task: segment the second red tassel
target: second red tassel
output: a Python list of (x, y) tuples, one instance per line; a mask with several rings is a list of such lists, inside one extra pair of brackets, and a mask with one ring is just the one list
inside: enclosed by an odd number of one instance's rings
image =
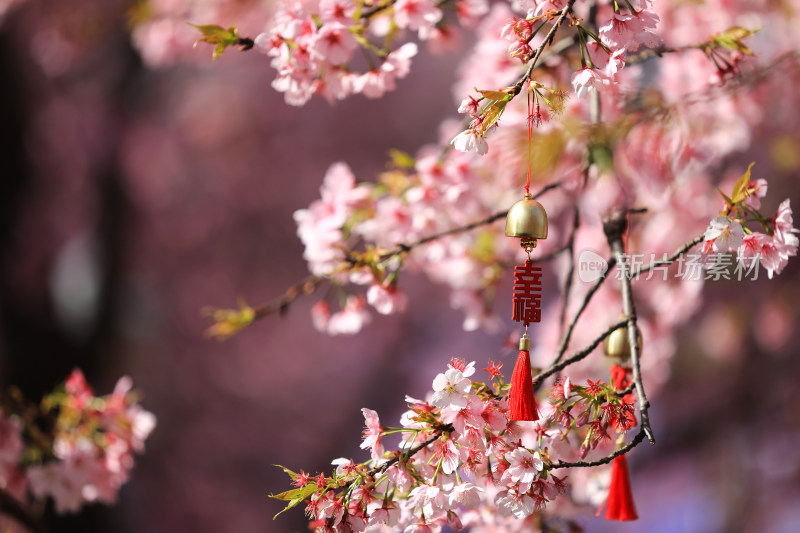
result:
[(633, 499), (626, 459), (624, 454), (616, 457), (612, 463), (611, 478), (606, 506), (605, 519), (623, 521), (635, 520), (638, 518)]

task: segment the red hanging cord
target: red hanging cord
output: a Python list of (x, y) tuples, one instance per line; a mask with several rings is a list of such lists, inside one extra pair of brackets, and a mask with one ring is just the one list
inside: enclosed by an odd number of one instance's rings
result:
[(526, 183), (524, 187), (525, 193), (529, 194), (530, 183), (531, 179), (531, 161), (532, 139), (533, 124), (534, 120), (532, 103), (533, 97), (529, 87), (527, 95), (527, 131), (528, 139), (527, 162), (527, 176)]

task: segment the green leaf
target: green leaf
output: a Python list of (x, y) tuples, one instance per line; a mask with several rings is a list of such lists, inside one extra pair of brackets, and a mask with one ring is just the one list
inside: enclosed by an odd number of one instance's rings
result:
[(720, 189), (718, 189), (718, 191), (723, 197), (727, 204), (732, 205), (733, 203), (730, 197), (729, 197)]
[(510, 100), (511, 96), (508, 92), (504, 91), (490, 90), (481, 90), (474, 88), (475, 91), (479, 93), (485, 98), (492, 100), (498, 101), (505, 100)]
[(411, 155), (404, 151), (397, 149), (389, 149), (389, 156), (391, 160), (392, 165), (397, 168), (414, 168), (415, 163), (415, 159)]
[(730, 201), (733, 204), (737, 204), (742, 202), (748, 197), (748, 191), (751, 180), (751, 170), (755, 162), (752, 162), (745, 173), (737, 181), (734, 185)]
[(209, 308), (204, 310), (205, 314), (212, 316), (213, 324), (207, 329), (206, 334), (219, 340), (224, 340), (234, 335), (244, 328), (250, 325), (255, 319), (255, 310), (249, 306), (243, 300), (239, 300), (239, 309), (217, 309)]
[(314, 482), (310, 482), (304, 486), (293, 489), (277, 494), (269, 494), (269, 497), (276, 499), (287, 501), (291, 501), (297, 499), (304, 499), (318, 491), (318, 486)]
[(194, 43), (195, 48), (199, 42), (205, 42), (214, 45), (212, 53), (212, 60), (215, 60), (222, 55), (227, 47), (235, 45), (239, 43), (239, 37), (235, 24), (227, 29), (215, 24), (207, 25), (195, 25), (190, 23), (189, 25), (199, 30), (203, 36)]
[(753, 55), (753, 52), (740, 40), (742, 39), (751, 36), (761, 30), (759, 29), (751, 30), (737, 26), (735, 26), (718, 34), (716, 34), (711, 37), (711, 41), (720, 46), (749, 55)]
[[(309, 483), (303, 487), (302, 487), (284, 492), (276, 495), (270, 494), (269, 497), (289, 502), (286, 507), (274, 516), (273, 519), (276, 519), (279, 515), (303, 502), (307, 498), (319, 490), (315, 483)], [(289, 470), (284, 468), (287, 472)]]
[(299, 474), (296, 473), (285, 467), (281, 465), (272, 465), (281, 469), (294, 480)]
[(481, 125), (481, 131), (483, 135), (498, 121), (504, 110), (509, 100), (502, 100), (500, 101), (496, 101), (488, 106), (484, 111), (483, 115), (484, 119)]

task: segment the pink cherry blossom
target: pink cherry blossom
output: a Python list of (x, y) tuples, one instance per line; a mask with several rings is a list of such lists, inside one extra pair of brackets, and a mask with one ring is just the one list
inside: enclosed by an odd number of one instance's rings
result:
[(461, 152), (475, 152), (482, 156), (488, 152), (488, 145), (484, 137), (471, 129), (469, 129), (460, 133), (452, 139), (451, 143), (455, 149)]
[(450, 406), (458, 408), (462, 408), (467, 406), (468, 402), (465, 395), (470, 390), (471, 386), (470, 380), (464, 377), (460, 371), (451, 368), (444, 373), (437, 374), (433, 382), (433, 390), (435, 391), (431, 402), (434, 406), (442, 408)]
[(474, 360), (467, 364), (465, 360), (459, 358), (453, 357), (448, 365), (448, 368), (452, 368), (457, 370), (461, 372), (463, 376), (468, 378), (472, 376), (476, 372)]
[(394, 284), (390, 285), (388, 288), (378, 284), (372, 284), (367, 292), (367, 302), (375, 308), (378, 313), (386, 315), (404, 311), (407, 304), (407, 297), (402, 291), (398, 290)]
[(600, 27), (599, 32), (603, 43), (613, 49), (623, 48), (634, 52), (641, 46), (654, 47), (659, 45), (661, 41), (654, 31), (659, 21), (658, 15), (649, 11), (642, 11), (636, 14), (624, 13), (614, 13), (611, 20), (606, 24)]
[(317, 331), (325, 333), (328, 329), (328, 326), (331, 315), (330, 306), (325, 300), (315, 303), (312, 307), (311, 312), (312, 324)]
[(460, 103), (458, 110), (459, 113), (465, 113), (471, 115), (477, 114), (479, 105), (479, 100), (470, 95)]
[(386, 470), (386, 474), (389, 480), (396, 486), (399, 491), (404, 492), (409, 491), (414, 481), (414, 479), (408, 472), (404, 466), (395, 464), (390, 467)]
[(415, 523), (406, 527), (403, 531), (403, 533), (435, 533), (434, 529), (430, 525), (426, 523)]
[(737, 255), (738, 261), (748, 268), (752, 266), (754, 262), (758, 260), (761, 250), (765, 243), (770, 240), (770, 237), (765, 234), (756, 232), (751, 234), (744, 236), (741, 244), (737, 251)]
[(600, 71), (592, 68), (586, 67), (574, 73), (572, 79), (572, 84), (578, 98), (583, 98), (590, 91), (594, 90), (606, 83), (604, 76)]
[(768, 184), (766, 180), (762, 179), (759, 179), (750, 183), (747, 188), (747, 196), (744, 201), (745, 205), (757, 210), (761, 208), (761, 203), (760, 199), (766, 196), (768, 189)]
[(543, 467), (543, 463), (537, 451), (532, 453), (524, 448), (518, 448), (504, 455), (510, 465), (507, 472), (511, 480), (519, 483), (521, 493), (527, 491), (536, 477)]
[(789, 255), (792, 255), (792, 249), (776, 239), (769, 239), (764, 241), (760, 251), (760, 264), (767, 270), (768, 276), (771, 279), (775, 273), (780, 274), (788, 262)]
[(413, 509), (422, 511), (428, 519), (435, 520), (438, 515), (440, 515), (444, 507), (449, 503), (447, 498), (439, 487), (426, 484), (421, 484), (412, 490), (409, 495), (409, 503)]
[(352, 23), (352, 18), (355, 11), (355, 5), (351, 2), (347, 0), (320, 0), (319, 4), (320, 18), (323, 25), (331, 23), (337, 23), (345, 25)]
[(710, 224), (704, 235), (704, 241), (713, 241), (713, 249), (717, 252), (726, 252), (737, 249), (741, 246), (744, 233), (741, 224), (738, 222), (721, 216), (713, 219)]
[(522, 519), (532, 514), (536, 509), (535, 501), (525, 493), (520, 493), (513, 489), (498, 493), (496, 500), (499, 512), (505, 516), (512, 514), (516, 519)]
[(362, 412), (365, 419), (365, 428), (363, 434), (363, 440), (360, 446), (361, 449), (370, 449), (371, 453), (372, 459), (377, 461), (382, 457), (384, 449), (381, 443), (382, 433), (383, 429), (380, 425), (378, 414), (373, 410), (363, 408)]
[(372, 317), (366, 309), (366, 301), (364, 297), (351, 295), (347, 299), (344, 309), (333, 314), (328, 323), (328, 333), (331, 335), (340, 335), (338, 334), (351, 335), (357, 333), (367, 324), (371, 321)]
[[(793, 220), (792, 211), (790, 205), (790, 199), (785, 199), (779, 206), (775, 218), (775, 235), (777, 239), (788, 247), (797, 249), (799, 243), (797, 235), (798, 230), (793, 227)], [(793, 252), (789, 255), (795, 255)]]
[(463, 407), (453, 407), (451, 404), (443, 408), (441, 413), (442, 421), (447, 423), (452, 424), (458, 434), (464, 434), (467, 425), (477, 428), (481, 428), (485, 425), (481, 415), (483, 408), (483, 403), (476, 395), (467, 395), (467, 405)]
[(460, 455), (452, 440), (449, 439), (445, 441), (438, 440), (434, 450), (433, 461), (441, 461), (441, 470), (446, 474), (451, 474), (455, 472), (459, 465), (460, 459)]
[(399, 507), (389, 500), (388, 502), (376, 502), (382, 504), (379, 506), (373, 503), (368, 506), (369, 517), (368, 524), (372, 526), (379, 524), (384, 524), (391, 527), (396, 526), (400, 517), (400, 511)]
[(484, 491), (483, 489), (467, 482), (468, 483), (462, 483), (453, 488), (449, 496), (449, 502), (451, 506), (454, 506), (460, 504), (469, 509), (473, 509), (479, 506), (481, 502), (481, 495)]
[(355, 39), (346, 26), (338, 23), (330, 23), (323, 26), (315, 36), (309, 48), (312, 55), (316, 59), (326, 61), (333, 65), (339, 65), (348, 61), (354, 51), (358, 48), (358, 44)]
[(441, 19), (442, 13), (440, 9), (436, 7), (434, 0), (398, 0), (394, 6), (395, 22), (399, 28), (407, 28), (413, 30), (420, 30), (420, 38), (425, 38), (424, 35), (431, 30), (436, 23)]

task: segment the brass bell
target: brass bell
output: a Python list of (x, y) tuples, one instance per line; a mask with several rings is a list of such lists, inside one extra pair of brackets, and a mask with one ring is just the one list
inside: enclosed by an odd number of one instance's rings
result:
[(526, 250), (531, 249), (536, 247), (537, 239), (543, 239), (547, 237), (548, 233), (548, 224), (546, 211), (542, 205), (537, 201), (532, 199), (531, 195), (526, 193), (523, 200), (517, 202), (509, 209), (506, 220), (505, 235), (511, 237), (518, 237), (522, 239), (521, 244)]
[[(623, 325), (612, 332), (604, 341), (604, 353), (610, 357), (616, 357), (622, 360), (630, 359), (630, 347), (628, 335), (627, 326)], [(638, 351), (640, 356), (642, 352), (642, 333), (637, 325)]]

